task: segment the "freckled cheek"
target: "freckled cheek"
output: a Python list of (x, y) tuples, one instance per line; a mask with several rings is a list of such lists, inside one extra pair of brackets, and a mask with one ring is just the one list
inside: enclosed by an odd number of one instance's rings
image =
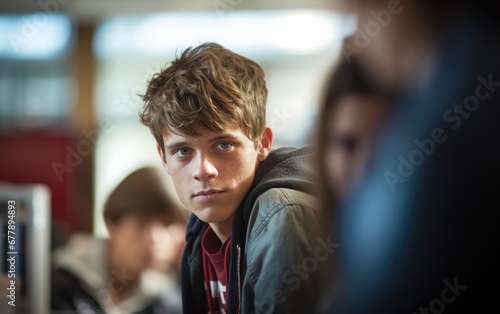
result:
[(251, 166), (253, 161), (249, 160), (247, 165), (242, 165), (238, 172), (238, 175), (234, 177), (234, 181), (239, 185), (244, 184), (246, 189), (252, 183), (255, 171), (255, 169)]
[(190, 183), (190, 176), (188, 171), (183, 171), (183, 169), (179, 169), (172, 167), (170, 170), (171, 178), (175, 189), (181, 201), (181, 202), (185, 203), (189, 201), (192, 192), (189, 185)]

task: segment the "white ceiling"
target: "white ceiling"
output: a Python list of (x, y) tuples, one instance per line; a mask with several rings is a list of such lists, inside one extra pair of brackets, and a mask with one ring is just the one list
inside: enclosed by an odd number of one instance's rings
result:
[[(0, 13), (15, 13), (45, 11), (54, 11), (58, 13), (64, 13), (68, 14), (75, 19), (84, 22), (97, 22), (109, 16), (122, 13), (147, 13), (163, 11), (217, 10), (215, 11), (238, 10), (258, 10), (265, 9), (269, 10), (284, 9), (295, 9), (302, 8), (336, 10), (339, 11), (346, 11), (347, 4), (347, 0), (232, 0), (145, 0), (141, 1), (133, 0), (51, 0), (29, 1), (8, 1), (2, 0), (0, 3)], [(44, 9), (43, 4), (47, 4)], [(57, 6), (53, 4), (57, 2)]]

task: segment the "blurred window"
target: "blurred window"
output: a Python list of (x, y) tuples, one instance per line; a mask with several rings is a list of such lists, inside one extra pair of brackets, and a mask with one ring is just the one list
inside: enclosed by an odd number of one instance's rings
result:
[(48, 15), (44, 11), (32, 14), (24, 15), (0, 15), (0, 124), (5, 127), (45, 124), (59, 123), (65, 120), (72, 108), (72, 81), (70, 75), (68, 52), (71, 45), (72, 24), (69, 18), (63, 15)]

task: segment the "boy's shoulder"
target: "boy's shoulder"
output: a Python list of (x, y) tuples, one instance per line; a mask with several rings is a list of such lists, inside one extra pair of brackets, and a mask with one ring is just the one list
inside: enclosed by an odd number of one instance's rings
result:
[(254, 211), (257, 206), (260, 210), (264, 210), (266, 212), (270, 212), (283, 209), (284, 207), (296, 205), (308, 207), (312, 208), (316, 208), (319, 204), (319, 199), (305, 192), (287, 188), (271, 188), (265, 192), (260, 195), (256, 200), (254, 204)]
[(310, 219), (317, 220), (319, 214), (320, 204), (319, 199), (311, 195), (301, 191), (285, 188), (272, 188), (265, 192), (257, 198), (253, 206), (248, 224), (249, 236), (252, 238), (257, 236), (266, 228), (287, 228), (287, 220), (291, 219), (296, 220), (295, 218), (302, 219)]

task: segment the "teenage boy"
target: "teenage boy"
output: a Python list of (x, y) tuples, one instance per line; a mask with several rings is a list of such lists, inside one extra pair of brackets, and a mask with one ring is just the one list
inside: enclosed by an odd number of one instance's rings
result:
[(308, 193), (312, 188), (313, 173), (308, 167), (312, 158), (306, 148), (296, 149), (285, 148), (272, 151), (273, 132), (265, 123), (267, 91), (262, 68), (254, 62), (214, 43), (206, 43), (194, 48), (188, 48), (165, 69), (153, 77), (144, 96), (145, 105), (140, 116), (142, 123), (149, 127), (157, 142), (157, 150), (168, 173), (172, 176), (175, 188), (182, 202), (193, 213), (188, 224), (181, 273), (184, 313), (238, 313), (263, 312), (296, 313), (314, 312), (333, 248), (330, 239), (321, 234), (316, 199)]

